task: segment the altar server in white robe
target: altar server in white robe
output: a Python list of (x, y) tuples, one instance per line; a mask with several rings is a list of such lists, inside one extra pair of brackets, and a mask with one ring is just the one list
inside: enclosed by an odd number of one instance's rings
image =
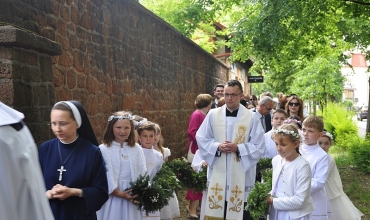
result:
[(208, 187), (207, 192), (203, 194), (201, 215), (201, 219), (251, 219), (248, 212), (244, 212), (244, 203), (250, 191), (254, 187), (256, 172), (256, 164), (263, 154), (265, 149), (264, 144), (264, 130), (257, 116), (246, 108), (239, 104), (242, 97), (243, 99), (243, 90), (239, 81), (235, 80), (230, 80), (225, 86), (224, 91), (225, 105), (219, 108), (211, 109), (197, 132), (196, 137), (200, 152), (209, 167), (208, 171), (207, 182)]
[[(143, 149), (144, 154), (146, 163), (147, 172), (150, 178), (151, 182), (155, 176), (160, 170), (163, 164), (163, 155), (159, 152), (155, 150), (153, 146), (154, 144), (156, 131), (155, 129), (155, 125), (153, 122), (147, 121), (138, 126), (137, 131), (139, 140)], [(143, 209), (142, 213), (143, 219), (148, 220), (160, 220), (160, 212), (159, 210), (153, 213), (149, 213), (147, 216), (146, 213)]]
[(325, 186), (328, 176), (329, 162), (329, 158), (325, 151), (319, 146), (318, 141), (322, 136), (323, 132), (324, 124), (321, 118), (317, 116), (308, 116), (303, 122), (302, 128), (302, 132), (304, 137), (304, 143), (300, 146), (300, 150), (302, 157), (308, 161), (310, 165), (312, 174), (311, 187), (311, 195), (315, 205), (315, 209), (312, 213), (312, 220), (328, 220), (328, 213), (330, 213), (330, 208), (328, 204), (328, 200), (324, 186)]
[(9, 220), (13, 219), (22, 220), (30, 219), (45, 220), (53, 220), (54, 218), (45, 194), (45, 184), (42, 176), (38, 158), (37, 147), (31, 134), (28, 128), (22, 121), (24, 117), (22, 113), (15, 110), (0, 102), (0, 147), (1, 151), (0, 158), (0, 171), (1, 175), (0, 182), (0, 219)]

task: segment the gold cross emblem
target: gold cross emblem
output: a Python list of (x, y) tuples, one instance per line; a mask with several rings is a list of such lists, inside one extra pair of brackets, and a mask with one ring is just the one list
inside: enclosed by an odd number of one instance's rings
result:
[(219, 185), (217, 182), (216, 185), (213, 187), (211, 187), (211, 190), (214, 191), (215, 195), (217, 196), (219, 192), (219, 191), (223, 191), (223, 189), (219, 187)]
[(235, 198), (237, 198), (239, 194), (243, 193), (242, 192), (238, 187), (238, 185), (236, 185), (234, 189), (230, 191), (235, 195)]

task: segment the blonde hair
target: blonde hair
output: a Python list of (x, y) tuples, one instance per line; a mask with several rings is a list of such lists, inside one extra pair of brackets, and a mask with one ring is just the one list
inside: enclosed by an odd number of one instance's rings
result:
[(324, 123), (321, 117), (315, 116), (311, 116), (307, 117), (303, 122), (302, 125), (309, 128), (315, 128), (320, 132), (322, 132), (324, 128)]
[[(275, 137), (279, 139), (281, 139), (285, 137), (289, 138), (289, 140), (293, 143), (297, 141), (300, 142), (301, 138), (297, 126), (293, 124), (284, 124), (277, 129), (273, 131), (272, 138), (275, 139)], [(300, 154), (299, 151), (299, 147), (297, 147), (296, 150), (297, 153)]]
[(160, 124), (154, 123), (155, 133), (156, 135), (160, 135), (159, 140), (157, 144), (163, 156), (164, 159), (164, 149), (163, 142), (164, 144), (163, 136), (161, 134), (161, 129), (159, 125)]

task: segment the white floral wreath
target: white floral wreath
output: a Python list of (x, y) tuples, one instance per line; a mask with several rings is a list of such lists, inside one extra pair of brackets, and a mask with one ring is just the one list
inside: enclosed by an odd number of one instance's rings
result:
[(108, 118), (108, 122), (112, 121), (114, 119), (118, 119), (118, 121), (120, 121), (124, 119), (134, 120), (133, 119), (135, 118), (131, 115), (121, 115), (117, 116), (113, 115)]
[(333, 141), (333, 137), (332, 134), (326, 131), (325, 130), (324, 135), (329, 137), (331, 140), (332, 141)]
[(298, 120), (289, 118), (287, 119), (282, 123), (284, 124), (288, 124), (294, 122), (294, 123), (302, 125), (302, 122)]
[(282, 133), (288, 135), (290, 135), (297, 139), (301, 139), (301, 135), (300, 134), (290, 130), (282, 129), (275, 129), (274, 132), (275, 134)]
[(135, 128), (142, 124), (143, 123), (148, 121), (147, 118), (144, 118), (140, 121), (133, 120), (135, 121), (133, 121), (134, 125)]

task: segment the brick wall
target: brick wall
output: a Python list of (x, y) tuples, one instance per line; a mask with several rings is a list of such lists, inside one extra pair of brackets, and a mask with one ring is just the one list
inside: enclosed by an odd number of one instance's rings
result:
[[(160, 124), (165, 140), (165, 145), (171, 149), (174, 157), (185, 155), (186, 131), (190, 114), (195, 110), (194, 99), (200, 93), (213, 93), (213, 84), (227, 80), (228, 68), (153, 14), (134, 0), (3, 0), (0, 9), (0, 25), (12, 25), (59, 43), (61, 47), (61, 55), (54, 56), (37, 55), (46, 57), (52, 65), (48, 70), (34, 70), (30, 73), (27, 68), (39, 60), (30, 48), (28, 52), (21, 48), (18, 52), (28, 59), (19, 73), (31, 75), (39, 75), (40, 81), (32, 90), (40, 87), (41, 94), (36, 92), (30, 93), (32, 100), (41, 99), (30, 106), (25, 97), (0, 94), (0, 100), (24, 112), (26, 116), (25, 122), (32, 124), (31, 131), (38, 144), (52, 137), (49, 130), (43, 126), (47, 123), (50, 109), (53, 103), (60, 100), (78, 100), (84, 105), (99, 141), (103, 133), (107, 118), (112, 112), (120, 110), (129, 110), (136, 114), (141, 115)], [(15, 85), (14, 91), (20, 90), (26, 94), (30, 87), (23, 88), (19, 85)], [(3, 85), (12, 85), (4, 81), (4, 77), (0, 74), (0, 79)], [(10, 48), (0, 44), (1, 51)], [(14, 62), (19, 62), (15, 59), (8, 59)], [(36, 135), (42, 133), (48, 135)]]

